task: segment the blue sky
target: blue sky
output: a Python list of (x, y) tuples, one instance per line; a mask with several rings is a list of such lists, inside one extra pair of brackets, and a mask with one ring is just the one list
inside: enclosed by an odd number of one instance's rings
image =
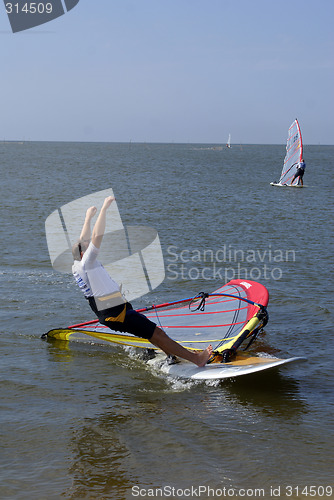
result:
[(280, 0), (276, 2), (264, 0), (81, 0), (76, 7), (56, 20), (33, 29), (13, 34), (4, 8), (0, 4), (1, 82), (2, 99), (0, 126), (0, 140), (103, 141), (225, 143), (229, 132), (233, 143), (285, 144), (288, 127), (297, 116), (300, 123), (305, 144), (333, 144), (334, 138), (334, 70), (334, 0)]

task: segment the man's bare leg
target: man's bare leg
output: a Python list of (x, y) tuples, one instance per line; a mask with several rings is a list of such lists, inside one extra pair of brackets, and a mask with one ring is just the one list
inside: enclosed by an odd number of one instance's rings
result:
[(174, 355), (182, 358), (192, 362), (198, 366), (203, 366), (206, 364), (212, 353), (212, 348), (211, 344), (207, 349), (199, 352), (191, 351), (185, 348), (173, 340), (162, 330), (158, 327), (156, 327), (152, 336), (150, 342), (162, 350), (168, 355)]

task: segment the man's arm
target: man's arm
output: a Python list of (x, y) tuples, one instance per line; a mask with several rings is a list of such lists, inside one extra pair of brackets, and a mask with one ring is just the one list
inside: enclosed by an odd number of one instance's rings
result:
[(110, 196), (105, 199), (102, 207), (93, 229), (92, 238), (92, 243), (93, 243), (95, 247), (100, 248), (105, 230), (106, 224), (106, 214), (107, 210), (111, 204), (115, 199), (113, 196)]
[(91, 206), (93, 207), (88, 208), (86, 214), (84, 223), (81, 232), (80, 237), (80, 241), (90, 241), (91, 235), (91, 220), (95, 215), (97, 210), (95, 206)]

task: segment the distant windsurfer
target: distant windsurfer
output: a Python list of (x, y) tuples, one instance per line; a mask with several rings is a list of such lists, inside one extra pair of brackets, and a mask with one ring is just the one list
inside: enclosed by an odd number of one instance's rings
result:
[(300, 162), (296, 164), (297, 171), (296, 172), (292, 180), (290, 185), (292, 185), (294, 181), (298, 178), (299, 178), (300, 183), (303, 187), (303, 176), (305, 171), (306, 165), (304, 159), (302, 158)]
[(89, 302), (90, 306), (102, 324), (113, 330), (130, 333), (139, 337), (145, 338), (168, 355), (181, 357), (199, 366), (205, 366), (212, 353), (212, 345), (202, 351), (190, 351), (173, 340), (153, 322), (143, 315), (134, 310), (129, 302), (125, 301), (118, 285), (109, 275), (97, 258), (105, 231), (107, 210), (115, 199), (112, 195), (105, 199), (91, 234), (91, 221), (98, 210), (93, 206), (87, 209), (86, 214), (79, 241), (73, 246), (72, 251), (74, 262), (72, 269), (75, 280)]

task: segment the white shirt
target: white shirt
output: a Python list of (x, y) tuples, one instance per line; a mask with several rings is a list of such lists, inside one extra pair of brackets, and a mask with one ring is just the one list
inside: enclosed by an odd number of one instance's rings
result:
[(99, 250), (91, 241), (81, 261), (75, 260), (72, 268), (72, 272), (79, 287), (83, 292), (86, 297), (101, 297), (115, 293), (120, 291), (119, 285), (113, 280), (97, 258)]

